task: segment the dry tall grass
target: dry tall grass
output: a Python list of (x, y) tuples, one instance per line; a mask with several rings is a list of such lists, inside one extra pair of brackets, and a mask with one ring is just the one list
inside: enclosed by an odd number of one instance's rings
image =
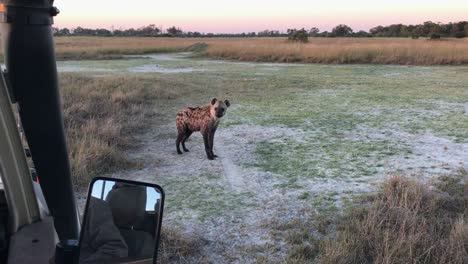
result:
[(445, 177), (437, 186), (431, 186), (406, 179), (402, 177), (394, 177), (384, 183), (380, 192), (370, 200), (370, 207), (355, 209), (343, 218), (338, 227), (338, 234), (326, 242), (322, 254), (321, 263), (328, 263), (465, 263), (468, 259), (468, 186), (466, 171), (462, 177)]
[(247, 61), (280, 62), (293, 62), (338, 64), (353, 63), (421, 65), (459, 65), (468, 63), (468, 39), (450, 39), (436, 40), (418, 39), (372, 38), (359, 39), (355, 38), (312, 38), (309, 43), (292, 43), (280, 38), (254, 38), (250, 39), (219, 39), (208, 41), (208, 49), (204, 52), (206, 56), (217, 58)]
[(153, 79), (148, 77), (114, 76), (93, 78), (75, 74), (61, 74), (59, 78), (63, 104), (65, 126), (72, 168), (74, 186), (81, 187), (86, 186), (92, 177), (116, 170), (123, 169), (137, 165), (127, 157), (124, 151), (135, 146), (136, 142), (134, 136), (145, 130), (150, 123), (148, 119), (155, 113), (154, 104), (156, 98), (162, 98), (167, 99), (176, 96), (173, 91), (166, 90), (163, 82), (157, 82)]
[(200, 41), (196, 39), (166, 38), (153, 38), (133, 37), (131, 38), (125, 37), (55, 37), (57, 59), (104, 59), (120, 57), (121, 55), (130, 54), (142, 54), (180, 51)]
[(212, 58), (248, 61), (277, 62), (291, 62), (341, 64), (357, 63), (368, 64), (438, 65), (457, 65), (468, 64), (468, 39), (444, 39), (440, 40), (391, 38), (312, 38), (309, 43), (292, 43), (283, 38), (153, 38), (131, 37), (55, 37), (57, 59), (65, 60), (70, 59), (103, 59), (122, 58), (122, 55), (172, 52), (188, 50), (197, 43), (203, 43), (208, 45), (201, 54)]

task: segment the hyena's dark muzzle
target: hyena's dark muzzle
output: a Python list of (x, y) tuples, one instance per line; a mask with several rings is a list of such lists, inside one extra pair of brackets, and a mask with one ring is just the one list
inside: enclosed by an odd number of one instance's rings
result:
[(225, 112), (226, 111), (222, 108), (218, 108), (216, 111), (216, 117), (219, 118), (223, 117), (223, 116)]

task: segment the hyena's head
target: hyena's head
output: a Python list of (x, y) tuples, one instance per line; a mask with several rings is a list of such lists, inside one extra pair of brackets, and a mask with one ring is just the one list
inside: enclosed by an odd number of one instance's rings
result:
[(224, 101), (213, 98), (211, 101), (211, 115), (216, 118), (220, 118), (223, 117), (227, 110), (227, 109), (230, 105), (230, 104), (229, 100), (224, 100)]

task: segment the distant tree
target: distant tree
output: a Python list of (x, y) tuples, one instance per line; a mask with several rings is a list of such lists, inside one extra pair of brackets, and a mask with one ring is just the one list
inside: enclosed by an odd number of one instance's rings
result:
[(386, 29), (382, 26), (378, 26), (370, 29), (370, 33), (375, 36), (380, 36), (380, 33), (384, 31)]
[(345, 37), (350, 36), (353, 32), (352, 28), (346, 25), (342, 24), (341, 24), (332, 29), (332, 33), (334, 36), (341, 37)]
[(325, 31), (319, 34), (321, 37), (331, 37), (331, 33), (327, 31)]
[(138, 31), (140, 36), (150, 37), (154, 37), (159, 35), (161, 32), (161, 30), (153, 24), (150, 24), (150, 25), (138, 28), (137, 31)]
[(83, 29), (82, 27), (78, 27), (73, 29), (72, 30), (74, 35), (81, 35), (83, 33)]
[(288, 36), (288, 40), (297, 42), (301, 42), (305, 43), (308, 42), (308, 32), (303, 28), (299, 30), (295, 29), (289, 29), (287, 30)]
[(270, 30), (266, 29), (266, 30), (261, 31), (257, 33), (257, 36), (260, 37), (275, 37), (280, 35), (279, 31), (277, 30)]
[(135, 28), (131, 28), (129, 29), (128, 29), (123, 32), (124, 36), (136, 36), (137, 34), (137, 30), (133, 29)]
[(417, 25), (413, 31), (413, 34), (416, 36), (420, 37), (421, 36), (425, 36), (424, 27), (422, 25), (418, 25), (418, 27)]
[(361, 30), (351, 35), (354, 37), (362, 38), (367, 37), (371, 37), (372, 35), (365, 31)]
[(257, 36), (258, 35), (260, 37), (268, 37), (270, 32), (267, 28), (266, 30), (265, 30), (258, 32)]
[(115, 29), (117, 30), (113, 30), (113, 36), (124, 36), (124, 31), (120, 29)]
[(169, 35), (174, 37), (182, 35), (183, 31), (181, 29), (174, 26), (173, 26), (169, 28), (168, 27), (167, 32)]
[[(371, 28), (369, 32), (363, 31), (354, 32), (349, 26), (341, 24), (335, 27), (332, 32), (325, 31), (320, 33), (318, 28), (313, 27), (306, 31), (305, 29), (290, 29), (286, 34), (277, 30), (264, 30), (257, 33), (253, 32), (246, 32), (234, 34), (228, 33), (210, 33), (206, 34), (198, 32), (188, 32), (184, 33), (181, 29), (175, 26), (169, 28), (164, 35), (161, 27), (158, 27), (153, 24), (136, 29), (132, 28), (126, 29), (114, 29), (112, 26), (110, 30), (101, 28), (96, 29), (84, 28), (80, 26), (72, 29), (64, 28), (53, 28), (53, 32), (54, 36), (119, 36), (123, 37), (140, 36), (153, 37), (158, 36), (181, 37), (269, 37), (286, 36), (292, 40), (297, 41), (307, 41), (309, 37), (410, 37), (414, 38), (423, 37), (430, 37), (434, 34), (444, 37), (453, 37), (462, 38), (468, 36), (468, 21), (453, 22), (445, 24), (438, 22), (427, 21), (421, 24), (410, 25), (396, 24), (385, 26), (378, 26)], [(301, 34), (307, 37), (301, 37)]]
[(112, 34), (113, 33), (109, 30), (105, 29), (96, 29), (95, 28), (94, 33), (93, 35), (100, 36), (111, 36)]
[(63, 36), (69, 36), (71, 33), (69, 29), (67, 28), (63, 28), (58, 31), (58, 35)]
[(451, 23), (447, 23), (449, 24), (441, 24), (440, 26), (439, 33), (443, 36), (447, 37), (451, 36), (452, 28), (453, 24)]
[(318, 36), (320, 31), (319, 30), (317, 27), (312, 27), (309, 31), (309, 36), (312, 37), (316, 37)]

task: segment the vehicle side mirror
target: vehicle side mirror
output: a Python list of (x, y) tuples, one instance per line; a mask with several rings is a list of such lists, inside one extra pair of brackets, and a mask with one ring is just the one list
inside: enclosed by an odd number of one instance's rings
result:
[(91, 181), (79, 242), (79, 263), (122, 263), (139, 261), (137, 263), (156, 263), (164, 203), (164, 191), (159, 185), (111, 178), (99, 177)]

